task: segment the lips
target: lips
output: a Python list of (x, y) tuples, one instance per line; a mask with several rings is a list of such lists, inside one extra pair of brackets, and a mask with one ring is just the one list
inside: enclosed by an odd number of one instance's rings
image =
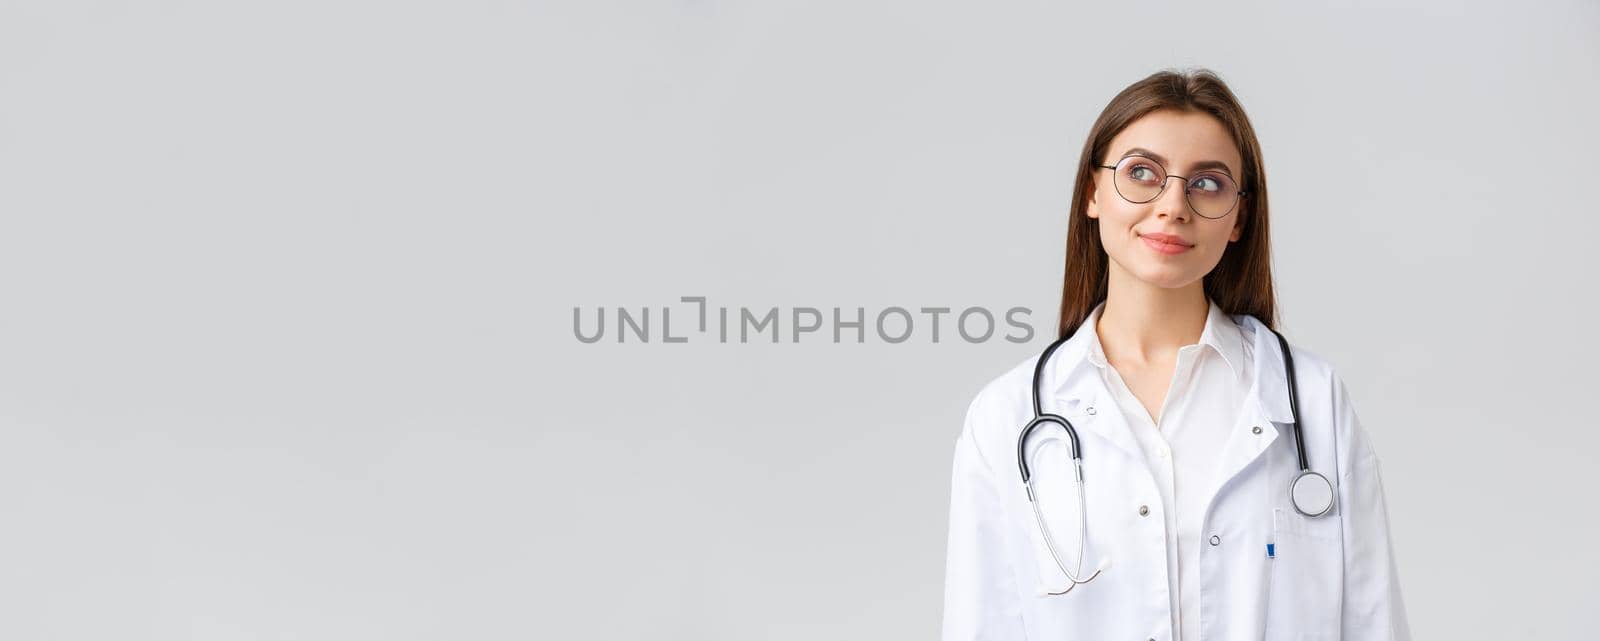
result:
[(1183, 240), (1180, 236), (1160, 233), (1143, 233), (1140, 237), (1163, 243), (1170, 244), (1176, 244), (1186, 246), (1192, 246), (1192, 244)]
[(1153, 250), (1166, 255), (1174, 255), (1191, 249), (1193, 245), (1174, 235), (1157, 233), (1140, 234), (1140, 240)]

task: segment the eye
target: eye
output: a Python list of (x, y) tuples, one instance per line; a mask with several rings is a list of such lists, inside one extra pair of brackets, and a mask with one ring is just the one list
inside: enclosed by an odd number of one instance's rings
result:
[(1159, 173), (1153, 168), (1144, 164), (1132, 164), (1127, 171), (1130, 178), (1143, 183), (1152, 183), (1159, 180)]
[(1218, 192), (1224, 189), (1224, 180), (1219, 176), (1208, 174), (1202, 174), (1194, 179), (1190, 184), (1190, 189), (1210, 193)]

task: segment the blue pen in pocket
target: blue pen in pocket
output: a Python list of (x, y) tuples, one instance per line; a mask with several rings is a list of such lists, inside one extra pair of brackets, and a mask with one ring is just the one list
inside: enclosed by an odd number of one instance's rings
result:
[(1270, 559), (1275, 557), (1275, 544), (1268, 542), (1266, 546), (1267, 557)]

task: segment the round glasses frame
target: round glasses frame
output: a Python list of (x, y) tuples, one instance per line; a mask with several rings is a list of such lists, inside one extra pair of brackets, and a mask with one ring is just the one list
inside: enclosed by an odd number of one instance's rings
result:
[[(1185, 186), (1184, 191), (1185, 201), (1191, 210), (1201, 217), (1209, 219), (1220, 219), (1225, 217), (1237, 208), (1239, 200), (1249, 195), (1247, 190), (1241, 188), (1234, 192), (1234, 198), (1228, 209), (1222, 213), (1214, 216), (1209, 216), (1200, 212), (1190, 199), (1189, 184), (1189, 178), (1182, 176), (1168, 173), (1163, 165), (1148, 157), (1137, 155), (1124, 156), (1116, 165), (1095, 165), (1099, 168), (1114, 170), (1113, 185), (1119, 196), (1129, 203), (1142, 204), (1154, 201), (1164, 193), (1169, 179), (1175, 177), (1183, 179)], [(1144, 200), (1136, 200), (1124, 194), (1118, 178), (1122, 173), (1119, 169), (1122, 165), (1133, 160), (1146, 161), (1162, 171), (1161, 188), (1149, 198)], [(1232, 178), (1228, 176), (1229, 182), (1234, 182)]]

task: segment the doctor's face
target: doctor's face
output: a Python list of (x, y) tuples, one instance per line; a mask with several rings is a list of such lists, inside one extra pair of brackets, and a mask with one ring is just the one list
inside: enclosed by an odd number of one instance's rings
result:
[(1093, 169), (1094, 185), (1085, 213), (1099, 220), (1100, 238), (1110, 260), (1109, 269), (1162, 288), (1180, 288), (1201, 279), (1217, 265), (1229, 243), (1240, 239), (1242, 198), (1235, 202), (1230, 192), (1238, 191), (1242, 168), (1241, 154), (1220, 121), (1205, 113), (1164, 110), (1148, 113), (1118, 132), (1097, 164), (1118, 167)]

